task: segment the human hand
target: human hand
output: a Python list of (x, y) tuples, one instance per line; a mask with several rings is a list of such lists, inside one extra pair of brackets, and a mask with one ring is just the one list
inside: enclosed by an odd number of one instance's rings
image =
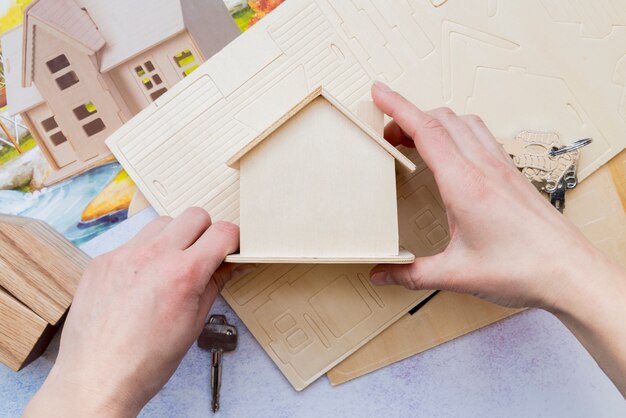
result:
[(200, 334), (213, 301), (232, 271), (230, 263), (219, 267), (225, 256), (237, 250), (239, 233), (238, 226), (224, 222), (212, 223), (207, 211), (191, 207), (175, 219), (160, 217), (149, 224), (130, 241), (112, 252), (96, 258), (88, 266), (80, 282), (63, 330), (58, 358), (48, 378), (27, 409), (25, 416), (134, 416), (154, 396), (169, 379), (190, 347)]
[(476, 116), (458, 116), (448, 109), (423, 112), (384, 84), (376, 83), (372, 89), (373, 99), (379, 108), (394, 119), (385, 129), (385, 138), (393, 144), (414, 145), (433, 173), (446, 208), (451, 239), (446, 249), (438, 255), (419, 258), (411, 265), (377, 266), (372, 272), (372, 281), (376, 284), (401, 284), (413, 289), (440, 289), (473, 294), (503, 305), (512, 307), (535, 306), (553, 310), (561, 309), (567, 292), (581, 291), (580, 280), (586, 273), (593, 274), (593, 266), (606, 263), (603, 256), (584, 238), (577, 228), (548, 203), (519, 171), (482, 121)]

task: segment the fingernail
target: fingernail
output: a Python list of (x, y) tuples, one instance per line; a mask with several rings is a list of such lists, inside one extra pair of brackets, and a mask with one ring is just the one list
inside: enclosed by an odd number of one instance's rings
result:
[(252, 273), (257, 270), (256, 269), (256, 265), (252, 264), (244, 264), (240, 266), (239, 266), (232, 270), (231, 275), (231, 279), (235, 280), (242, 277)]
[(370, 279), (372, 283), (373, 284), (378, 286), (383, 285), (389, 284), (389, 274), (386, 272), (377, 272), (372, 275)]
[(393, 90), (386, 84), (380, 81), (376, 80), (373, 84), (376, 88), (381, 90), (382, 91), (389, 92)]

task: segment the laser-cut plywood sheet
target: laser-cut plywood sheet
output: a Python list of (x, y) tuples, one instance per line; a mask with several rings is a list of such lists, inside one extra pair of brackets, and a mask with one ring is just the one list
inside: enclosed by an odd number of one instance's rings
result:
[(558, 131), (564, 140), (591, 137), (595, 140), (582, 157), (579, 175), (583, 179), (626, 146), (626, 43), (626, 4), (613, 0), (579, 0), (573, 3), (565, 0), (484, 0), (435, 2), (424, 0), (359, 0), (332, 2), (325, 0), (290, 0), (237, 39), (113, 135), (107, 142), (152, 205), (161, 213), (176, 215), (189, 205), (205, 206), (218, 219), (238, 221), (237, 172), (223, 163), (296, 103), (309, 90), (319, 84), (354, 112), (357, 101), (367, 97), (373, 78), (385, 80), (423, 108), (447, 105), (459, 112), (479, 113), (498, 137), (513, 138), (522, 129)]
[[(330, 382), (335, 385), (343, 383), (478, 329), (519, 312), (518, 310), (504, 308), (481, 300), (472, 296), (442, 291), (413, 315), (407, 314), (363, 347), (350, 356), (327, 373)], [(606, 166), (601, 168), (576, 188), (567, 192), (565, 215), (580, 228), (584, 235), (606, 254), (622, 265), (626, 267), (626, 214), (612, 177), (610, 167)]]
[[(224, 164), (231, 156), (289, 110), (310, 89), (320, 84), (354, 113), (358, 102), (368, 97), (372, 79), (383, 79), (424, 109), (447, 105), (461, 113), (479, 113), (498, 137), (512, 138), (523, 129), (559, 131), (565, 140), (591, 136), (596, 141), (583, 152), (579, 174), (582, 180), (625, 146), (626, 134), (626, 28), (625, 7), (616, 1), (576, 1), (574, 7), (566, 0), (448, 0), (351, 0), (290, 0), (259, 22), (115, 133), (107, 143), (151, 204), (161, 214), (177, 215), (190, 206), (204, 206), (216, 219), (239, 222), (238, 173)], [(224, 295), (297, 389), (302, 387), (392, 323), (418, 297), (397, 289), (397, 294), (375, 289), (383, 305), (378, 304), (358, 275), (368, 276), (364, 267), (287, 267), (285, 271), (276, 266), (265, 266), (255, 279), (230, 283)], [(444, 211), (427, 169), (397, 180), (401, 244), (418, 256), (442, 250), (447, 240)], [(367, 307), (360, 310), (363, 322), (356, 322), (359, 315), (346, 315), (346, 325), (333, 324), (324, 296), (312, 297), (330, 286), (347, 299), (361, 297)], [(273, 317), (296, 307), (291, 299), (306, 301), (308, 322), (302, 310), (292, 321)]]

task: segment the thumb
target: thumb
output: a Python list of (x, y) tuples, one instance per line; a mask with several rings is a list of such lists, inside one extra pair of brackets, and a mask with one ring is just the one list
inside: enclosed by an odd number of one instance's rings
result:
[(448, 284), (445, 263), (445, 258), (442, 253), (434, 256), (416, 258), (412, 264), (397, 265), (378, 265), (370, 272), (370, 280), (375, 285), (385, 285), (398, 284), (412, 290), (431, 289), (440, 289), (447, 290)]

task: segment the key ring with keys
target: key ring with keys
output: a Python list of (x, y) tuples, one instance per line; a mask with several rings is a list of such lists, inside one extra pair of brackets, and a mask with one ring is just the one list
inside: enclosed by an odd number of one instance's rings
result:
[(593, 142), (593, 138), (584, 138), (586, 139), (581, 139), (574, 142), (570, 144), (562, 146), (558, 148), (554, 148), (548, 152), (550, 156), (554, 157), (576, 150), (585, 147)]

